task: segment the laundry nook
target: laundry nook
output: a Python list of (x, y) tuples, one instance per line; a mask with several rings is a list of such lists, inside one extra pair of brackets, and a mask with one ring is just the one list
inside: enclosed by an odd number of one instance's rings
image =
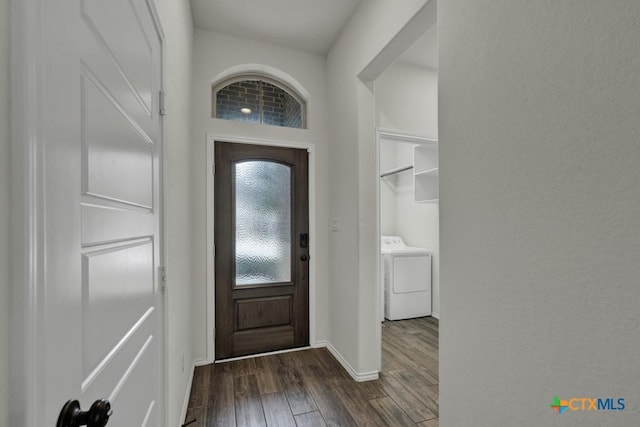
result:
[(432, 311), (431, 290), (432, 254), (423, 248), (407, 246), (400, 236), (382, 236), (381, 243), (381, 266), (382, 270), (384, 302), (384, 318), (390, 320), (400, 320), (431, 315)]

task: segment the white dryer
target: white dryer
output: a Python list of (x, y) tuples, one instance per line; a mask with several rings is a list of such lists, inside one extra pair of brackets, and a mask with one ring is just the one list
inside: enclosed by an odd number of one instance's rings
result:
[(391, 320), (406, 319), (431, 315), (431, 284), (432, 254), (423, 248), (407, 246), (400, 236), (381, 236), (381, 266), (384, 284), (384, 318)]

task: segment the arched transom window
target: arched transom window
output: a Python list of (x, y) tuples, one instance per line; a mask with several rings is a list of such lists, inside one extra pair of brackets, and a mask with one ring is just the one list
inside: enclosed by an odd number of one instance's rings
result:
[(287, 86), (279, 82), (262, 76), (252, 75), (246, 75), (224, 81), (213, 88), (213, 106), (212, 117), (222, 119), (296, 128), (306, 128), (306, 103), (297, 93)]

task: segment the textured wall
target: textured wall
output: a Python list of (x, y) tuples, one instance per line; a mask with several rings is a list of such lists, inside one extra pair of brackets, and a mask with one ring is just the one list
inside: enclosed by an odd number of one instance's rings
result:
[(9, 253), (10, 173), (9, 167), (10, 149), (10, 112), (9, 79), (10, 6), (10, 0), (0, 0), (0, 426), (9, 425), (8, 410), (9, 390), (8, 386), (9, 378), (9, 303), (10, 298)]
[[(640, 4), (635, 0), (601, 1), (443, 0), (439, 1), (439, 131), (440, 137), (442, 317), (440, 335), (440, 413), (442, 426), (633, 426), (640, 420), (640, 364), (637, 357), (640, 346), (640, 167), (640, 24)], [(556, 395), (563, 399), (574, 397), (625, 397), (628, 407), (623, 411), (553, 413), (549, 406)]]

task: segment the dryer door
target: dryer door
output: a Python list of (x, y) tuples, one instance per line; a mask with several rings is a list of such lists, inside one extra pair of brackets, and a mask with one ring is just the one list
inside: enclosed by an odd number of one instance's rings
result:
[(394, 294), (431, 291), (431, 255), (427, 253), (421, 254), (393, 254), (393, 290)]

